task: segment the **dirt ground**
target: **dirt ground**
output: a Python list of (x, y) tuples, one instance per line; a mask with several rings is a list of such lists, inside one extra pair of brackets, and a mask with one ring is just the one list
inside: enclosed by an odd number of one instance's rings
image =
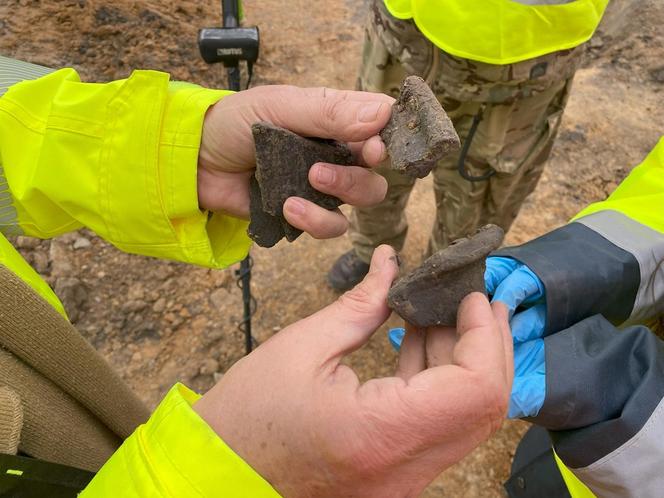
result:
[[(243, 354), (242, 334), (236, 329), (243, 309), (232, 271), (193, 270), (185, 265), (123, 254), (86, 231), (49, 241), (17, 240), (22, 252), (60, 293), (78, 328), (152, 407), (176, 380), (204, 391)], [(562, 130), (546, 172), (535, 193), (527, 201), (506, 242), (521, 243), (562, 224), (586, 204), (605, 197), (650, 150), (664, 130), (664, 44), (661, 27), (664, 22), (664, 0), (613, 1), (617, 16), (590, 45), (587, 64), (578, 74)], [(200, 60), (195, 41), (199, 27), (219, 25), (219, 2), (211, 0), (63, 0), (47, 2), (36, 0), (1, 0), (0, 5), (0, 54), (55, 67), (74, 66), (87, 81), (106, 81), (127, 76), (134, 67), (169, 71), (175, 79), (187, 80), (210, 86), (225, 86), (220, 67), (208, 67)], [(292, 0), (286, 4), (276, 0), (245, 0), (246, 23), (261, 26), (261, 59), (256, 69), (255, 84), (289, 83), (304, 86), (354, 87), (367, 3), (356, 0)], [(336, 257), (350, 246), (346, 238), (322, 242), (303, 236), (294, 244), (281, 243), (271, 250), (253, 249), (255, 261), (253, 287), (259, 306), (254, 318), (255, 336), (261, 342), (283, 327), (333, 301), (336, 295), (325, 286), (324, 276)], [(488, 442), (438, 478), (425, 493), (424, 497), (500, 497), (517, 440), (527, 427), (523, 422), (509, 422)], [(404, 255), (408, 267), (418, 264), (433, 222), (432, 182), (428, 179), (418, 182), (407, 211), (411, 227)], [(378, 331), (368, 345), (349, 359), (363, 378), (391, 374), (396, 358), (385, 337), (386, 327)]]

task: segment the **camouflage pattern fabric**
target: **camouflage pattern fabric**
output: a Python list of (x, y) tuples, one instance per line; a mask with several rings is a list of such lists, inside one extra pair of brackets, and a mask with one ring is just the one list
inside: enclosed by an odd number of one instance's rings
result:
[[(357, 85), (360, 90), (386, 93), (396, 97), (402, 80), (408, 75), (415, 74), (424, 78), (430, 85), (453, 122), (463, 143), (466, 139), (474, 117), (482, 110), (483, 115), (465, 161), (468, 174), (479, 176), (495, 169), (496, 173), (487, 181), (473, 182), (463, 179), (457, 171), (458, 153), (439, 162), (433, 173), (437, 214), (428, 249), (429, 254), (445, 247), (453, 240), (471, 233), (486, 223), (498, 224), (507, 232), (525, 199), (535, 188), (551, 151), (569, 95), (575, 71), (583, 60), (584, 46), (509, 65), (493, 65), (454, 57), (438, 49), (420, 32), (412, 21), (397, 20), (389, 14), (381, 0), (374, 0), (366, 30), (362, 65)], [(378, 206), (353, 210), (350, 236), (356, 253), (367, 263), (378, 244), (389, 244), (399, 251), (403, 248), (408, 228), (404, 209), (415, 181), (385, 167), (377, 169), (388, 181), (389, 189), (385, 200)]]

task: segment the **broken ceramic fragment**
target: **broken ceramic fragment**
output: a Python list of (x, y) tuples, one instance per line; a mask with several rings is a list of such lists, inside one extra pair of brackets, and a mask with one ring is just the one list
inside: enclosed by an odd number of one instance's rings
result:
[(399, 98), (392, 107), (392, 116), (380, 134), (386, 145), (391, 161), (391, 168), (413, 177), (423, 178), (429, 174), (439, 160), (460, 147), (460, 141), (452, 123), (434, 94), (422, 78), (415, 76), (409, 76), (403, 81)]
[(395, 283), (388, 294), (388, 305), (407, 322), (421, 328), (433, 326), (455, 326), (458, 307), (463, 298), (472, 292), (485, 292), (484, 274), (485, 268), (485, 260), (488, 254), (499, 247), (504, 237), (504, 232), (499, 226), (487, 225), (470, 237), (456, 240), (451, 245), (428, 258), (421, 266)]
[(288, 223), (283, 216), (283, 204), (291, 196), (301, 197), (329, 210), (335, 209), (343, 203), (337, 198), (315, 190), (308, 181), (309, 169), (317, 162), (323, 162), (350, 166), (353, 162), (351, 153), (347, 146), (334, 141), (314, 138), (304, 138), (288, 130), (266, 123), (257, 123), (251, 126), (255, 144), (256, 166), (255, 182), (250, 187), (251, 207), (251, 221), (248, 233), (253, 240), (263, 247), (270, 247), (284, 236), (292, 242), (303, 232)]

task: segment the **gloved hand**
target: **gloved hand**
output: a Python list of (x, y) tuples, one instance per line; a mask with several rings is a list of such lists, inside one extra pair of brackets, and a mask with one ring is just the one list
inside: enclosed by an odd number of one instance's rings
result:
[[(512, 316), (510, 323), (514, 344), (515, 375), (508, 414), (509, 418), (519, 418), (537, 415), (544, 402), (546, 391), (546, 376), (545, 353), (543, 337), (546, 320), (546, 306), (544, 302), (545, 289), (542, 282), (532, 270), (515, 259), (503, 257), (488, 257), (486, 263), (485, 281), (487, 293), (493, 296), (493, 301), (500, 301), (506, 304)], [(520, 308), (526, 308), (522, 311), (515, 312)]]
[(538, 304), (514, 315), (510, 323), (514, 344), (514, 359), (515, 375), (511, 393), (508, 414), (509, 418), (533, 417), (537, 415), (544, 403), (546, 394), (546, 377), (545, 344), (542, 336), (546, 317), (544, 304)]
[[(546, 320), (546, 306), (544, 302), (545, 289), (542, 282), (530, 269), (515, 259), (503, 257), (489, 257), (486, 262), (485, 282), (487, 293), (494, 296), (492, 300), (505, 303), (512, 317), (510, 323), (514, 346), (514, 361), (515, 373), (508, 413), (509, 418), (519, 418), (536, 416), (543, 405), (546, 393), (546, 378), (545, 351), (543, 338)], [(399, 351), (405, 334), (405, 328), (394, 328), (388, 331), (389, 340), (395, 350)], [(516, 313), (518, 308), (526, 308)]]
[(526, 266), (514, 259), (505, 257), (489, 257), (486, 261), (485, 282), (487, 293), (493, 296), (493, 301), (502, 301), (507, 307), (512, 315), (520, 305), (529, 305), (544, 299), (544, 286), (540, 279)]

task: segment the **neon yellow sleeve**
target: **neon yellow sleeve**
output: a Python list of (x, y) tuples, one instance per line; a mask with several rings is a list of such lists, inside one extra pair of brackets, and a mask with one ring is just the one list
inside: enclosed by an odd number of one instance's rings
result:
[(201, 211), (198, 206), (197, 187), (197, 164), (203, 119), (207, 108), (229, 93), (182, 83), (170, 83), (168, 74), (152, 71), (136, 71), (127, 79), (104, 84), (82, 83), (74, 69), (63, 69), (38, 79), (15, 84), (0, 100), (0, 191), (0, 197), (9, 195), (9, 207), (0, 213), (0, 232), (10, 235), (19, 232), (44, 239), (86, 226), (125, 252), (177, 260), (210, 267), (223, 267), (242, 259), (250, 246), (245, 222), (235, 218)]
[(175, 498), (183, 497), (194, 498), (280, 498), (279, 494), (258, 474), (226, 445), (208, 425), (190, 407), (200, 397), (182, 385), (174, 386), (146, 424), (139, 427), (102, 468), (79, 497), (84, 498)]

